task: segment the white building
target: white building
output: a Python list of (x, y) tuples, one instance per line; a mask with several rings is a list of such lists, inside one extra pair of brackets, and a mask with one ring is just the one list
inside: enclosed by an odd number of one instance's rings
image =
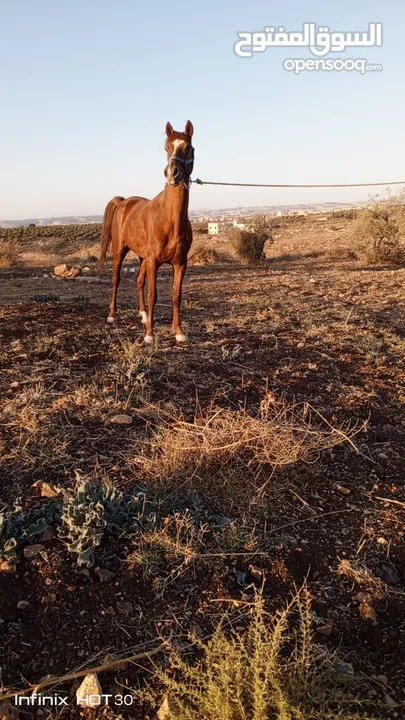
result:
[(220, 224), (211, 222), (212, 223), (208, 223), (208, 234), (212, 235), (220, 233), (219, 232), (219, 225)]

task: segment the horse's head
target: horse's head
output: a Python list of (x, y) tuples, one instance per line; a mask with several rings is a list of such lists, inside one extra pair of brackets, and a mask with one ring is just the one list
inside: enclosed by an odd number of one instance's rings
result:
[(174, 131), (172, 125), (168, 122), (166, 126), (166, 133), (167, 137), (165, 147), (167, 154), (168, 163), (164, 172), (168, 184), (176, 187), (182, 182), (188, 188), (190, 184), (190, 177), (193, 171), (194, 155), (194, 149), (192, 145), (192, 138), (194, 130), (191, 121), (187, 121), (184, 133)]

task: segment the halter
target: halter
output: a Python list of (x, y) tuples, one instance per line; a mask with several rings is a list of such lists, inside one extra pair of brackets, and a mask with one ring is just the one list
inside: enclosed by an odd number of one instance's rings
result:
[[(176, 160), (186, 166), (190, 164), (194, 163), (194, 159), (195, 155), (194, 147), (191, 147), (192, 153), (192, 155), (190, 159), (185, 159), (177, 155), (173, 155), (169, 158), (168, 163), (168, 164), (171, 162)], [(193, 181), (192, 181), (190, 177), (189, 176), (189, 180), (188, 184), (182, 177), (182, 181), (185, 188), (188, 189), (190, 188)]]
[(185, 165), (186, 165), (190, 164), (194, 162), (194, 149), (192, 146), (191, 151), (192, 149), (192, 155), (190, 159), (185, 159), (177, 155), (173, 155), (169, 158), (168, 162), (170, 162), (176, 160), (180, 162)]

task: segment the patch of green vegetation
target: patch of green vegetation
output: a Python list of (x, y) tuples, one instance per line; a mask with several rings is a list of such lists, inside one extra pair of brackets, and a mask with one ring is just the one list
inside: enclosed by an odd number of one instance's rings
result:
[(30, 299), (34, 302), (41, 303), (47, 303), (58, 302), (60, 298), (59, 296), (53, 293), (48, 293), (50, 294), (37, 294)]

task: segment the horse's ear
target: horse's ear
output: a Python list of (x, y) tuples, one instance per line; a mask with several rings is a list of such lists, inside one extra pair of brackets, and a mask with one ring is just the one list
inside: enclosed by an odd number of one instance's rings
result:
[(189, 120), (188, 120), (185, 127), (185, 133), (192, 138), (194, 130), (192, 122)]
[(167, 137), (170, 137), (174, 132), (172, 125), (171, 126), (170, 122), (167, 122), (166, 127), (166, 133)]

